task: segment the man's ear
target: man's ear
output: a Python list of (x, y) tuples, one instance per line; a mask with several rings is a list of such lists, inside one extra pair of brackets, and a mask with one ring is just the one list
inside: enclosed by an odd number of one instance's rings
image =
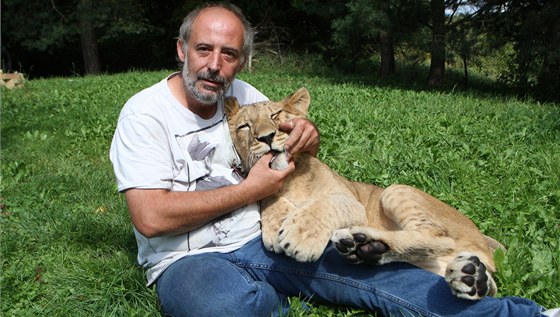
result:
[(178, 39), (176, 45), (177, 53), (178, 57), (181, 62), (185, 62), (185, 57), (186, 59), (185, 53), (183, 49), (183, 44), (184, 44), (182, 40)]

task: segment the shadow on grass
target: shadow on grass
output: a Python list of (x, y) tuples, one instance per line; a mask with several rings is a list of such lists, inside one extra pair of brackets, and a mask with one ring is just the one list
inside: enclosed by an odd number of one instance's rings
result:
[(441, 86), (429, 85), (427, 81), (429, 72), (429, 66), (419, 65), (398, 65), (394, 75), (384, 77), (380, 75), (379, 65), (370, 63), (355, 64), (351, 63), (334, 65), (319, 56), (307, 55), (294, 55), (280, 60), (276, 57), (263, 56), (261, 61), (257, 60), (255, 70), (272, 68), (277, 71), (297, 78), (302, 75), (321, 78), (333, 84), (354, 84), (404, 90), (475, 95), (484, 98), (498, 98), (505, 99), (514, 97), (523, 100), (533, 100), (558, 105), (558, 95), (546, 95), (536, 90), (515, 88), (483, 76), (473, 71), (468, 72), (468, 80), (465, 79), (463, 72), (447, 67), (445, 75), (445, 83)]

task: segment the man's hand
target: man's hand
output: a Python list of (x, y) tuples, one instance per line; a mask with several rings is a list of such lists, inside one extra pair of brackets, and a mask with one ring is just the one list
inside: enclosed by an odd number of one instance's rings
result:
[(279, 129), (289, 134), (289, 136), (285, 143), (285, 147), (290, 154), (301, 152), (306, 152), (314, 156), (316, 156), (319, 150), (320, 140), (319, 132), (315, 126), (310, 120), (303, 118), (295, 118), (281, 124), (280, 123)]
[(280, 171), (275, 170), (269, 167), (269, 163), (273, 156), (272, 154), (266, 154), (255, 164), (244, 181), (238, 184), (205, 191), (171, 191), (164, 189), (130, 189), (125, 192), (130, 215), (136, 229), (146, 237), (153, 237), (174, 234), (179, 234), (199, 228), (213, 219), (228, 213), (235, 209), (260, 200), (277, 193), (282, 187), (287, 177), (295, 168), (294, 162), (290, 160), (287, 168)]
[(280, 171), (270, 168), (269, 164), (273, 156), (271, 153), (267, 153), (257, 161), (255, 165), (251, 169), (247, 177), (242, 184), (249, 187), (253, 193), (253, 200), (260, 200), (277, 193), (282, 187), (288, 175), (295, 170), (295, 165), (292, 159), (286, 168)]

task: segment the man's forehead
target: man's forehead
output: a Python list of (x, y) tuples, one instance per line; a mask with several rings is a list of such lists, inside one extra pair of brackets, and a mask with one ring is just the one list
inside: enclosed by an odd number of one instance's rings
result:
[(197, 25), (205, 25), (211, 23), (219, 23), (223, 25), (228, 25), (231, 27), (240, 28), (241, 32), (243, 29), (243, 25), (240, 19), (232, 12), (224, 8), (218, 7), (209, 7), (211, 8), (206, 8), (200, 11), (194, 22), (193, 27)]
[(241, 46), (243, 39), (243, 24), (235, 14), (226, 9), (217, 7), (210, 8), (206, 8), (201, 11), (193, 23), (192, 32), (197, 42), (210, 40), (211, 37), (215, 36), (233, 40), (237, 38), (241, 41)]

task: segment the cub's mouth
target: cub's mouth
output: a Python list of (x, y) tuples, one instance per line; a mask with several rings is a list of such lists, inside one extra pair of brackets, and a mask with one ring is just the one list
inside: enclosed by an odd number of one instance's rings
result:
[(270, 167), (277, 158), (280, 153), (283, 153), (277, 150), (271, 150), (267, 153), (271, 153), (273, 156), (269, 163), (269, 165)]
[(273, 158), (270, 160), (269, 165), (270, 168), (276, 170), (282, 170), (288, 167), (288, 160), (287, 153), (286, 151), (282, 151), (270, 150), (272, 151), (268, 152), (273, 154)]

